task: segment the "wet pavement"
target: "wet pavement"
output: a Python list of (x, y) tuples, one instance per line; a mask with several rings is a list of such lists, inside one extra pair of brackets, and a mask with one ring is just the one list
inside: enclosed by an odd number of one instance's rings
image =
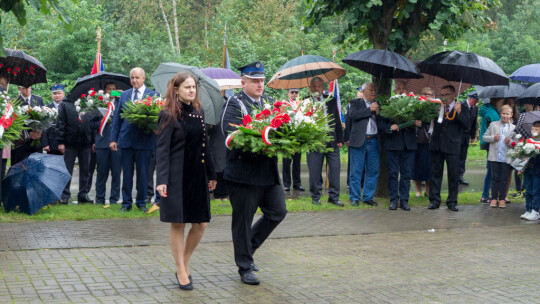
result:
[(414, 208), (409, 212), (379, 208), (308, 213), (290, 213), (255, 255), (255, 260), (261, 270), (257, 275), (262, 282), (260, 286), (248, 286), (241, 283), (234, 264), (230, 230), (230, 216), (214, 216), (199, 247), (193, 257), (191, 264), (195, 291), (180, 291), (174, 280), (174, 264), (168, 243), (168, 225), (155, 218), (124, 220), (6, 223), (0, 224), (0, 303), (295, 303), (540, 303), (538, 288), (540, 268), (537, 258), (540, 251), (539, 223), (520, 220), (519, 216), (523, 211), (524, 203), (513, 203), (505, 209), (490, 208), (486, 205), (465, 205), (457, 212), (441, 209)]

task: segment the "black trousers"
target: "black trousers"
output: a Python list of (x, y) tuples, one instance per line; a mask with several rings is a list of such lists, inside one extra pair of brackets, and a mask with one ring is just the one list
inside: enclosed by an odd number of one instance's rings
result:
[(96, 159), (96, 152), (93, 152), (91, 149), (89, 165), (88, 179), (87, 184), (85, 188), (86, 193), (89, 193), (92, 186), (93, 178), (93, 176), (96, 170), (96, 164), (97, 166)]
[(508, 175), (510, 167), (507, 163), (503, 162), (496, 162), (490, 161), (492, 182), (491, 185), (491, 199), (496, 200), (506, 200), (506, 193), (508, 182)]
[[(89, 169), (91, 149), (90, 147), (84, 148), (65, 146), (65, 150), (64, 159), (68, 172), (73, 176), (73, 171), (75, 163), (75, 159), (78, 158), (79, 162), (79, 190), (77, 198), (82, 198), (87, 197), (86, 187), (88, 182), (88, 176)], [(70, 180), (64, 189), (62, 195), (62, 199), (69, 199), (71, 196), (70, 188), (71, 180)]]
[[(258, 186), (228, 182), (228, 186), (230, 192), (229, 196), (232, 208), (232, 235), (236, 265), (238, 266), (240, 275), (250, 271), (254, 252), (258, 249), (271, 233), (285, 217), (287, 212), (282, 185)], [(258, 207), (262, 210), (263, 215), (252, 225), (253, 219)]]
[(291, 184), (291, 162), (292, 164), (292, 184), (295, 189), (301, 186), (300, 171), (301, 153), (295, 153), (292, 158), (283, 158), (283, 168), (282, 172), (283, 178), (283, 186), (286, 188), (290, 188)]
[(309, 173), (309, 186), (312, 200), (320, 200), (321, 194), (319, 189), (322, 189), (322, 176), (324, 157), (329, 167), (328, 171), (329, 189), (328, 191), (329, 195), (328, 200), (336, 202), (339, 201), (340, 185), (340, 154), (339, 148), (333, 148), (333, 151), (324, 153), (312, 152), (307, 153), (307, 162)]
[(228, 191), (227, 183), (223, 178), (223, 172), (218, 172), (217, 171), (216, 176), (217, 174), (216, 187), (213, 192), (213, 195), (215, 199), (222, 198), (227, 198), (229, 194), (229, 189)]
[(453, 205), (457, 205), (458, 191), (459, 161), (459, 154), (449, 154), (438, 151), (431, 151), (431, 173), (429, 197), (430, 202), (440, 205), (441, 201), (441, 195), (440, 195), (443, 176), (444, 168), (444, 163), (446, 160), (447, 167), (448, 189), (448, 197), (446, 203), (448, 206)]
[(459, 161), (459, 178), (463, 178), (463, 176), (466, 170), (466, 162), (469, 145), (469, 136), (462, 135), (464, 136), (463, 140), (461, 145)]

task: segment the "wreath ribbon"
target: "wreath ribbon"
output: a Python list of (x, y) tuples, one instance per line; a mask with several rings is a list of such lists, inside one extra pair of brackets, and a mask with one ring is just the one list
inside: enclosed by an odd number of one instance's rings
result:
[(270, 145), (272, 144), (269, 139), (269, 132), (273, 130), (275, 130), (277, 129), (269, 126), (265, 126), (262, 133), (262, 138), (263, 140), (266, 145)]
[(108, 102), (107, 109), (107, 111), (102, 120), (100, 126), (99, 131), (99, 135), (102, 136), (103, 136), (103, 132), (105, 127), (107, 124), (108, 120), (112, 114), (115, 109), (114, 105), (112, 102)]
[(8, 103), (7, 106), (7, 110), (6, 115), (3, 115), (0, 119), (0, 139), (3, 136), (5, 129), (3, 125), (3, 121), (10, 118), (14, 111), (12, 106), (11, 103)]

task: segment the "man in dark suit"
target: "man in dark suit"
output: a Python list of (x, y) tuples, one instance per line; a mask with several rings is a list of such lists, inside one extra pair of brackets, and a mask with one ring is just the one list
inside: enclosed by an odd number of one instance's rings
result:
[(455, 100), (457, 94), (455, 89), (452, 85), (448, 85), (441, 88), (441, 98), (444, 104), (444, 111), (435, 124), (429, 147), (431, 154), (431, 174), (429, 198), (430, 202), (429, 209), (438, 209), (441, 202), (440, 193), (445, 160), (447, 165), (448, 186), (449, 192), (446, 203), (449, 210), (458, 211), (457, 205), (458, 189), (459, 163), (459, 158), (463, 133), (470, 125), (468, 109)]
[(469, 115), (468, 119), (470, 124), (468, 128), (464, 130), (463, 136), (461, 144), (460, 157), (460, 161), (458, 183), (464, 185), (470, 185), (463, 177), (466, 170), (466, 162), (469, 145), (469, 143), (473, 143), (476, 136), (477, 124), (478, 109), (477, 105), (478, 101), (478, 96), (476, 92), (470, 92), (468, 96), (467, 100), (462, 102), (462, 107), (467, 107)]
[(132, 88), (123, 92), (120, 97), (119, 104), (115, 112), (112, 126), (109, 146), (111, 150), (116, 151), (120, 148), (122, 159), (122, 169), (123, 173), (122, 194), (123, 200), (120, 212), (131, 211), (133, 201), (132, 197), (133, 179), (134, 169), (136, 168), (137, 181), (136, 190), (137, 188), (136, 204), (139, 209), (144, 212), (149, 211), (146, 207), (146, 193), (148, 182), (149, 163), (152, 156), (152, 152), (155, 148), (156, 140), (154, 133), (147, 133), (142, 129), (122, 118), (121, 117), (124, 105), (135, 100), (141, 99), (145, 97), (157, 95), (158, 93), (145, 87), (144, 80), (146, 79), (144, 70), (140, 68), (133, 68), (130, 72), (130, 77)]
[[(343, 131), (337, 106), (337, 102), (335, 98), (331, 98), (325, 102), (325, 110), (327, 115), (331, 117), (329, 121), (329, 125), (331, 129), (330, 134), (333, 140), (327, 144), (327, 148), (333, 149), (329, 152), (322, 153), (318, 152), (307, 152), (307, 162), (309, 173), (310, 192), (313, 204), (320, 204), (320, 190), (322, 187), (322, 175), (323, 164), (325, 157), (328, 168), (329, 192), (328, 203), (343, 207), (343, 203), (339, 200), (340, 186), (340, 149), (343, 144)], [(324, 102), (325, 99), (323, 95), (324, 87), (324, 81), (319, 77), (313, 77), (310, 82), (310, 92), (315, 102)]]
[(19, 95), (16, 101), (21, 102), (21, 106), (29, 105), (31, 107), (40, 106), (40, 107), (44, 106), (43, 99), (39, 96), (32, 94), (31, 95), (32, 89), (31, 87), (18, 86), (19, 94)]
[[(376, 101), (376, 86), (372, 83), (365, 83), (362, 87), (363, 98), (351, 100), (348, 113), (346, 120), (347, 131), (345, 141), (349, 143), (350, 165), (349, 192), (349, 196), (352, 206), (358, 206), (361, 198), (365, 204), (373, 206), (379, 205), (373, 199), (377, 185), (379, 175), (380, 155), (379, 134), (377, 126), (378, 114), (380, 109), (379, 105)], [(363, 194), (362, 198), (362, 177), (365, 171)]]
[[(48, 129), (43, 132), (42, 140), (43, 150), (48, 154), (59, 155), (63, 155), (63, 153), (59, 151), (56, 136), (55, 124), (52, 124)], [(53, 102), (45, 106), (58, 110), (59, 106), (64, 98), (65, 96), (65, 88), (62, 84), (56, 83), (51, 87), (51, 91)]]
[[(301, 158), (301, 153), (296, 153), (290, 158), (283, 158), (283, 171), (282, 169), (284, 191), (290, 191), (291, 183), (291, 163), (292, 165), (292, 181), (293, 189), (300, 191), (305, 191), (301, 184), (300, 172)], [(297, 100), (299, 92), (299, 88), (288, 89), (288, 97), (290, 102), (293, 102)]]
[[(232, 208), (232, 235), (235, 259), (242, 282), (251, 285), (258, 285), (259, 281), (253, 271), (258, 271), (253, 259), (254, 253), (284, 218), (287, 213), (283, 190), (281, 186), (276, 157), (271, 158), (260, 154), (255, 154), (234, 149), (227, 151), (227, 158), (224, 170), (223, 177), (228, 183), (230, 200)], [(229, 98), (224, 107), (222, 114), (221, 129), (224, 135), (237, 129), (229, 124), (242, 124), (242, 117), (252, 112), (252, 109), (262, 110), (265, 104), (273, 105), (273, 100), (267, 96), (263, 95), (265, 75), (262, 63), (256, 61), (241, 68), (243, 91)], [(254, 215), (259, 207), (264, 214), (252, 225)]]
[[(120, 196), (120, 184), (121, 166), (122, 162), (121, 155), (119, 150), (114, 151), (109, 148), (109, 142), (111, 131), (111, 124), (109, 121), (104, 128), (102, 135), (99, 135), (99, 128), (95, 132), (95, 141), (94, 148), (96, 157), (97, 173), (95, 190), (96, 188), (96, 204), (106, 204), (106, 184), (110, 170), (111, 176), (111, 186), (109, 198), (109, 203), (116, 204)], [(107, 83), (104, 92), (110, 95), (112, 91), (116, 91), (116, 85), (113, 83)], [(118, 111), (118, 98), (112, 97), (108, 100), (113, 102)]]
[(389, 118), (381, 117), (377, 121), (378, 130), (385, 133), (382, 136), (383, 149), (386, 151), (386, 160), (388, 172), (388, 186), (390, 198), (389, 210), (396, 210), (399, 202), (400, 208), (406, 211), (411, 211), (408, 203), (410, 187), (410, 181), (412, 177), (412, 173), (415, 157), (415, 152), (417, 148), (416, 131), (416, 127), (422, 126), (422, 121), (417, 120), (414, 126), (402, 129)]

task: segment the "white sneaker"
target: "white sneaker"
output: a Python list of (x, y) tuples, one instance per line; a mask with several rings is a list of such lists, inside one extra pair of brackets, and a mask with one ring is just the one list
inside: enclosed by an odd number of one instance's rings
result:
[(519, 217), (522, 219), (527, 219), (528, 215), (529, 216), (531, 212), (527, 212), (529, 211), (526, 212)]
[(539, 218), (539, 212), (534, 210), (532, 210), (528, 217), (527, 216), (526, 220), (534, 221), (532, 220), (538, 220)]

